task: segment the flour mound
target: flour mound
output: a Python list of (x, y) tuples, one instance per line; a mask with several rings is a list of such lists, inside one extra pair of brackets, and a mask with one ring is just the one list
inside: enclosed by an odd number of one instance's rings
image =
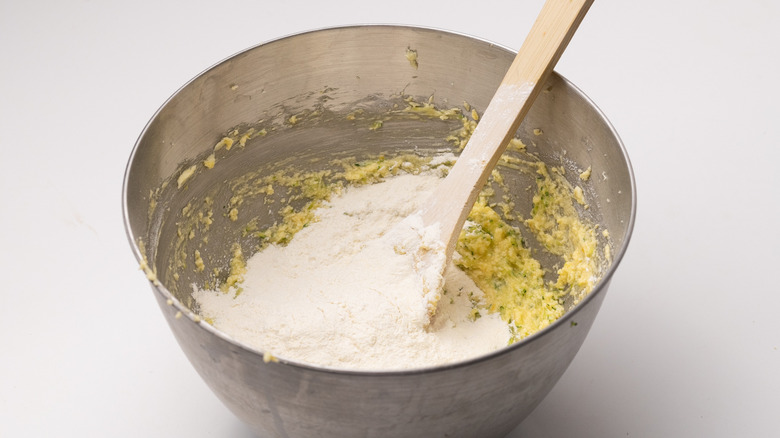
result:
[[(287, 246), (269, 246), (249, 259), (242, 293), (238, 295), (194, 288), (193, 296), (199, 305), (201, 315), (213, 322), (214, 326), (238, 341), (280, 358), (328, 367), (353, 370), (397, 370), (445, 364), (478, 356), (505, 346), (510, 338), (509, 327), (495, 314), (487, 314), (483, 309), (481, 318), (474, 319), (474, 305), (482, 300), (483, 294), (463, 272), (450, 263), (444, 271), (444, 246), (438, 239), (439, 231), (436, 226), (424, 227), (418, 213), (422, 203), (442, 179), (436, 174), (396, 176), (378, 184), (349, 188), (317, 211), (318, 220), (297, 233)], [(446, 293), (441, 296), (442, 280)]]

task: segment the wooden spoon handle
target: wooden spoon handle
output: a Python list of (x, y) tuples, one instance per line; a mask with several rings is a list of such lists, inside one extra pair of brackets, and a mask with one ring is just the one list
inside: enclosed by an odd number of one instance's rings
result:
[(519, 126), (590, 6), (594, 0), (547, 0), (534, 24), (462, 153), (448, 175), (433, 194), (422, 211), (423, 223), (428, 226), (439, 222), (442, 242), (446, 244), (448, 260), (452, 254), (460, 232), (470, 211), (493, 168), (515, 134)]

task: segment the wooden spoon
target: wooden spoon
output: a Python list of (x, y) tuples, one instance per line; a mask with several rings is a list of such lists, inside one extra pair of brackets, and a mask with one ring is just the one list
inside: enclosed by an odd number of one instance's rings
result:
[(443, 283), (442, 273), (453, 253), (461, 230), (475, 202), (489, 175), (515, 133), (590, 6), (594, 0), (547, 0), (518, 53), (488, 106), (465, 148), (449, 173), (427, 201), (421, 212), (423, 227), (439, 226), (441, 243), (445, 246), (445, 255), (436, 255), (429, 253), (422, 257), (417, 268), (422, 275), (429, 317), (434, 316)]
[(590, 6), (594, 0), (547, 0), (540, 13), (462, 153), (448, 175), (428, 200), (422, 210), (423, 225), (427, 226), (439, 224), (441, 242), (446, 244), (446, 260), (450, 259), (464, 223), (489, 175), (515, 133)]

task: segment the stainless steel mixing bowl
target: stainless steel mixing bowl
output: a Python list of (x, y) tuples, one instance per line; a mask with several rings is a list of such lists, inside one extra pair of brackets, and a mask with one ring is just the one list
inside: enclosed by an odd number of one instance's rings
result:
[[(532, 153), (552, 165), (567, 167), (567, 178), (584, 188), (590, 208), (581, 213), (609, 231), (613, 258), (594, 291), (578, 304), (570, 303), (564, 317), (536, 334), (495, 353), (452, 365), (397, 372), (354, 372), (317, 367), (285, 360), (264, 362), (263, 352), (247, 347), (199, 319), (190, 296), (190, 284), (206, 281), (211, 273), (193, 269), (193, 242), (197, 241), (208, 264), (227, 266), (230, 244), (239, 240), (247, 253), (252, 251), (252, 242), (241, 233), (247, 222), (227, 219), (232, 180), (250, 172), (296, 165), (311, 169), (325, 166), (331, 157), (360, 156), (410, 149), (420, 151), (442, 148), (443, 139), (459, 122), (400, 119), (373, 131), (368, 124), (410, 97), (446, 108), (467, 103), (480, 110), (484, 109), (514, 56), (510, 50), (473, 37), (432, 29), (396, 26), (357, 26), (319, 30), (279, 39), (241, 52), (205, 71), (175, 93), (152, 118), (135, 145), (126, 172), (124, 186), (124, 218), (132, 249), (141, 264), (148, 265), (153, 292), (182, 350), (216, 395), (261, 437), (364, 437), (368, 436), (423, 437), (495, 437), (507, 435), (539, 403), (563, 373), (582, 344), (606, 294), (609, 281), (624, 254), (633, 227), (635, 211), (635, 189), (631, 167), (622, 143), (604, 116), (584, 94), (559, 75), (553, 74), (518, 133)], [(251, 130), (266, 134), (219, 152), (214, 170), (199, 165), (223, 137)], [(207, 241), (201, 238), (204, 224), (186, 215), (211, 198), (213, 212)], [(518, 209), (529, 207), (528, 175), (518, 173), (509, 185), (518, 197)], [(260, 205), (241, 208), (269, 224), (275, 213)], [(575, 170), (592, 166), (592, 178), (583, 184)], [(417, 67), (406, 56), (408, 49), (417, 51)], [(193, 165), (196, 172), (188, 179), (180, 176)], [(359, 107), (358, 118), (344, 117)]]

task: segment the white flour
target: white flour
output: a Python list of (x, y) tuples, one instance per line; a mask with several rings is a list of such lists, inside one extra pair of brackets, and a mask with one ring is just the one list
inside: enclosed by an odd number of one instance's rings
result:
[(428, 304), (437, 297), (426, 296), (424, 281), (436, 284), (436, 274), (415, 272), (421, 256), (435, 258), (442, 254), (437, 230), (420, 229), (412, 215), (404, 227), (397, 224), (420, 209), (420, 204), (441, 180), (437, 175), (398, 175), (382, 183), (346, 189), (345, 193), (317, 211), (319, 220), (297, 233), (287, 247), (271, 246), (249, 258), (242, 293), (236, 297), (231, 293), (196, 289), (193, 295), (200, 307), (201, 315), (211, 319), (216, 327), (237, 340), (280, 358), (340, 369), (363, 370), (395, 370), (438, 365), (475, 357), (507, 345), (510, 335), (508, 326), (497, 315), (481, 310), (482, 316), (473, 321), (473, 302), (480, 302), (483, 294), (466, 275), (452, 264), (445, 271), (446, 294), (442, 296), (432, 322), (428, 316)]

